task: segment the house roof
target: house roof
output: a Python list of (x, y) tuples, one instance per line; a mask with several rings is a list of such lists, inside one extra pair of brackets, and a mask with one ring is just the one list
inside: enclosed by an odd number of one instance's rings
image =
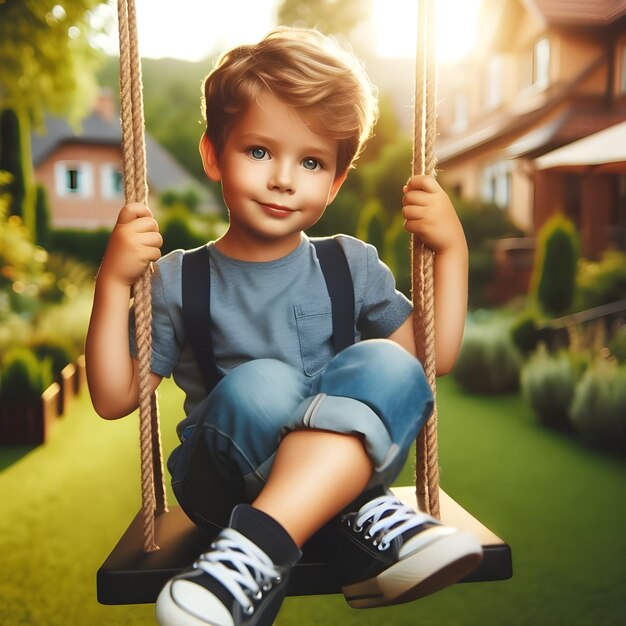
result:
[(544, 20), (550, 24), (570, 25), (603, 26), (610, 24), (626, 14), (626, 0), (523, 0), (529, 9), (541, 15)]
[(508, 158), (528, 157), (533, 158), (553, 149), (566, 145), (623, 121), (625, 116), (624, 111), (610, 111), (602, 112), (582, 110), (572, 106), (557, 116), (529, 131), (517, 139), (504, 150)]
[[(46, 133), (42, 135), (35, 132), (31, 134), (33, 164), (37, 166), (52, 154), (59, 146), (69, 143), (76, 143), (98, 145), (121, 146), (121, 130), (119, 118), (106, 119), (94, 111), (83, 120), (79, 130), (73, 129), (65, 119), (51, 116), (46, 117), (45, 122)], [(155, 191), (160, 192), (174, 188), (183, 189), (192, 188), (199, 192), (204, 201), (214, 205), (203, 186), (182, 167), (159, 143), (146, 132), (146, 153), (149, 184)]]
[(596, 166), (620, 163), (626, 163), (626, 121), (624, 121), (541, 156), (534, 162), (537, 169), (547, 169), (577, 166)]

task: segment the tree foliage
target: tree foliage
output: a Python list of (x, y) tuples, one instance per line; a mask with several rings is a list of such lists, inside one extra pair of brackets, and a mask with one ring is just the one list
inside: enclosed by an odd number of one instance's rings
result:
[(99, 4), (104, 4), (106, 0), (8, 0), (0, 3), (0, 100), (2, 107), (25, 111), (37, 122), (41, 122), (45, 109), (77, 121), (88, 106), (96, 87), (94, 69), (100, 54), (92, 44), (97, 30), (93, 24), (93, 11)]
[(368, 17), (369, 4), (363, 0), (283, 0), (278, 9), (278, 22), (283, 25), (288, 26), (315, 28), (328, 35), (348, 35), (358, 25)]

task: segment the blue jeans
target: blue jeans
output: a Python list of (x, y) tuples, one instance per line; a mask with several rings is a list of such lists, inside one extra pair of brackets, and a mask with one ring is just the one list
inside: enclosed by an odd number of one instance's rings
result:
[(370, 487), (381, 485), (389, 486), (403, 468), (410, 448), (433, 407), (432, 393), (419, 361), (394, 342), (384, 339), (362, 341), (347, 348), (333, 358), (317, 376), (311, 378), (278, 360), (262, 359), (248, 362), (232, 370), (194, 410), (191, 416), (195, 425), (186, 428), (181, 435), (181, 445), (174, 450), (168, 461), (174, 491), (182, 507), (196, 523), (224, 525), (233, 506), (242, 501), (252, 502), (265, 484), (281, 439), (291, 431), (310, 428), (360, 436), (373, 465)]

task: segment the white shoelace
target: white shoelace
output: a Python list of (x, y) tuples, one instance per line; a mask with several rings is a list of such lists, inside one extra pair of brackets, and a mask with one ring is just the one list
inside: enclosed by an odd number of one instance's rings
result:
[(432, 522), (437, 523), (435, 519), (424, 513), (415, 511), (401, 502), (394, 495), (386, 495), (371, 500), (358, 511), (354, 525), (355, 532), (361, 532), (365, 524), (369, 522), (365, 537), (373, 537), (376, 545), (382, 550), (386, 550), (394, 539), (405, 532), (426, 522)]
[(211, 551), (201, 555), (193, 566), (201, 569), (219, 581), (233, 596), (249, 615), (255, 611), (252, 599), (261, 600), (263, 591), (267, 591), (281, 580), (281, 575), (269, 557), (251, 541), (235, 530), (228, 528), (222, 531), (211, 547)]

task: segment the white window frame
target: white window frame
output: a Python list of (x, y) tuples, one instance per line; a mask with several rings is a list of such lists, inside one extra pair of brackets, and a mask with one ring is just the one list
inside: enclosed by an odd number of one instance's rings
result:
[(550, 74), (550, 59), (551, 55), (550, 42), (548, 37), (542, 37), (534, 43), (532, 54), (532, 85), (538, 88), (545, 88), (549, 84)]
[(508, 161), (499, 161), (487, 165), (483, 170), (481, 176), (481, 197), (483, 201), (492, 203), (503, 210), (509, 208), (511, 201), (511, 163)]
[[(122, 173), (118, 164), (112, 163), (104, 163), (100, 168), (100, 188), (102, 197), (110, 200), (122, 198), (124, 194), (123, 186)], [(121, 185), (119, 189), (116, 189), (115, 182), (117, 176), (120, 176)]]
[(503, 103), (503, 77), (504, 63), (501, 56), (492, 56), (488, 61), (486, 67), (485, 79), (484, 102), (485, 108), (488, 110), (494, 109)]
[[(54, 170), (55, 182), (55, 189), (57, 196), (67, 198), (71, 197), (84, 198), (90, 198), (94, 195), (93, 174), (93, 165), (87, 162), (69, 161), (60, 161), (55, 164)], [(74, 170), (77, 174), (77, 184), (76, 189), (71, 189), (68, 183), (68, 174)]]
[(469, 107), (467, 94), (463, 92), (457, 92), (454, 97), (454, 116), (452, 128), (455, 132), (461, 132), (467, 129), (469, 124)]

